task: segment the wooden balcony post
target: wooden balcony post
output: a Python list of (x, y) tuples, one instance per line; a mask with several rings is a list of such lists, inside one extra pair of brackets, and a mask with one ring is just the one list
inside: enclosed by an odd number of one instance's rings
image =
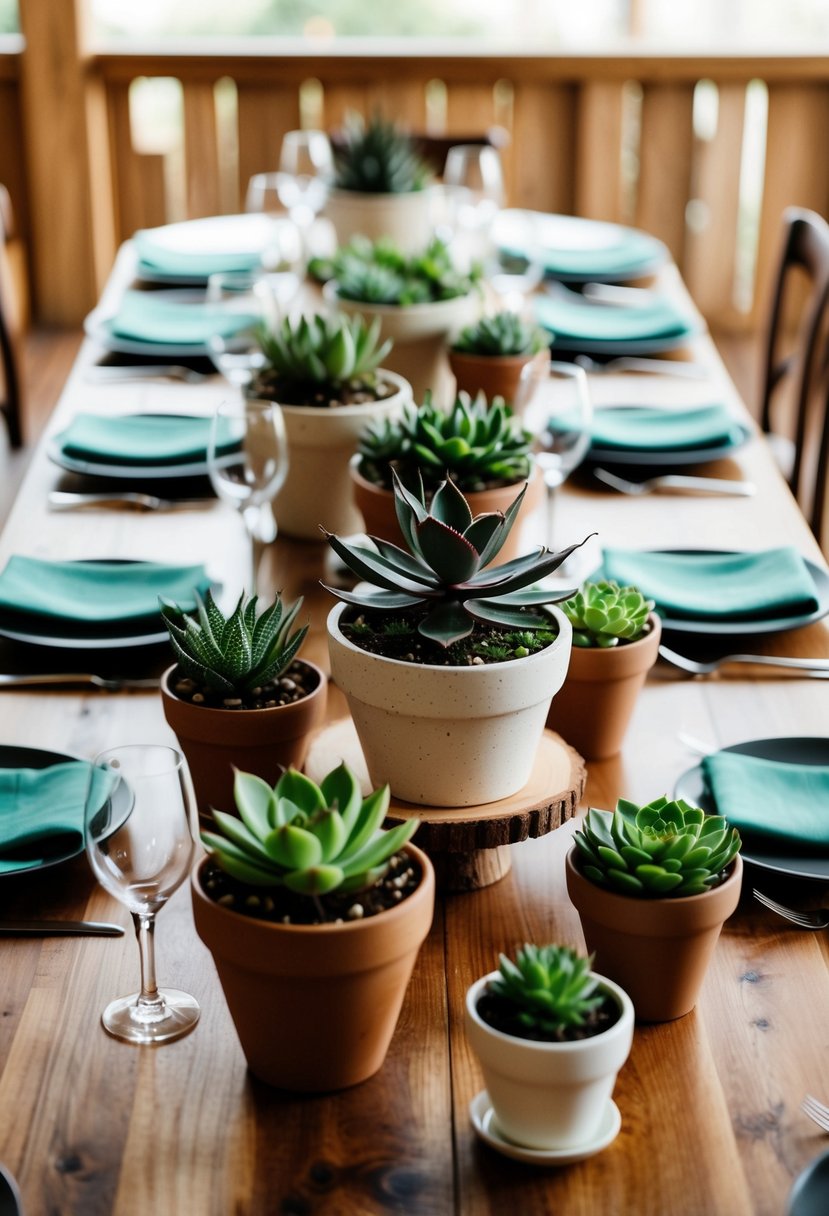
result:
[(21, 85), (31, 223), (33, 282), (36, 316), (47, 323), (75, 325), (95, 303), (114, 254), (114, 233), (105, 110), (100, 83), (89, 78), (86, 67), (88, 0), (20, 0), (20, 18), (25, 41)]

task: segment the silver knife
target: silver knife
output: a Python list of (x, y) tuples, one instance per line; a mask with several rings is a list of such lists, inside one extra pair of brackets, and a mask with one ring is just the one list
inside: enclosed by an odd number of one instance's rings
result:
[(216, 501), (215, 497), (209, 497), (194, 499), (164, 499), (157, 496), (137, 491), (101, 493), (84, 493), (60, 491), (49, 491), (48, 502), (50, 509), (65, 510), (88, 507), (112, 508), (126, 506), (149, 511), (168, 511), (201, 509), (214, 506)]
[(78, 935), (107, 936), (111, 937), (122, 936), (126, 930), (116, 924), (103, 922), (37, 919), (14, 921), (0, 920), (0, 935), (40, 935), (45, 936)]

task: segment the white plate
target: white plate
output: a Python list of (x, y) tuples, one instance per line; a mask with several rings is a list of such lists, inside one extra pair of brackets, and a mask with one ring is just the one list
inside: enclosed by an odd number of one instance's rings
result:
[[(216, 271), (222, 271), (221, 259), (233, 259), (236, 254), (245, 262), (248, 255), (263, 253), (275, 243), (275, 226), (285, 222), (260, 213), (208, 217), (165, 225), (151, 230), (153, 241), (158, 248), (179, 256), (199, 258), (217, 255)], [(201, 269), (191, 270), (183, 262), (175, 272), (168, 272), (150, 262), (139, 261), (138, 270), (140, 279), (152, 282), (180, 283), (193, 284), (206, 282), (208, 276)], [(227, 265), (228, 269), (246, 270), (245, 264)]]
[(584, 1160), (600, 1152), (610, 1145), (618, 1134), (621, 1127), (621, 1114), (612, 1099), (608, 1099), (597, 1134), (587, 1143), (562, 1149), (542, 1150), (527, 1148), (507, 1139), (499, 1128), (488, 1092), (482, 1089), (472, 1100), (469, 1108), (470, 1116), (475, 1132), (484, 1143), (507, 1157), (526, 1163), (541, 1165), (567, 1165)]
[[(620, 225), (573, 216), (507, 209), (499, 214), (493, 224), (493, 238), (500, 247), (525, 253), (524, 241), (528, 228), (533, 231), (541, 252), (541, 260), (550, 276), (561, 282), (579, 283), (596, 280), (608, 283), (623, 282), (651, 273), (667, 261), (668, 251), (664, 244), (649, 234)], [(566, 250), (569, 254), (581, 250), (592, 257), (605, 252), (611, 260), (603, 269), (597, 261), (592, 271), (561, 270), (555, 263), (556, 249)], [(615, 256), (618, 250), (629, 246), (632, 251), (631, 261), (620, 264)]]

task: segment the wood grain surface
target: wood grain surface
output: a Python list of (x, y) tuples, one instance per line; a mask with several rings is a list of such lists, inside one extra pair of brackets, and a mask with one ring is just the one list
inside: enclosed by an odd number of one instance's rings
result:
[[(483, 1084), (461, 1028), (466, 986), (526, 940), (583, 943), (577, 917), (566, 896), (562, 868), (573, 825), (511, 847), (512, 869), (500, 882), (469, 894), (443, 896), (418, 962), (386, 1064), (376, 1077), (351, 1092), (296, 1099), (250, 1080), (209, 956), (194, 933), (187, 887), (178, 891), (158, 919), (159, 980), (192, 991), (202, 1004), (202, 1021), (190, 1037), (156, 1049), (136, 1049), (107, 1038), (98, 1021), (105, 1004), (137, 986), (138, 955), (131, 933), (121, 939), (0, 940), (0, 1158), (20, 1180), (27, 1216), (143, 1216), (147, 1211), (199, 1216), (455, 1216), (596, 1216), (780, 1216), (794, 1176), (826, 1146), (825, 1139), (797, 1108), (807, 1090), (829, 1100), (827, 938), (794, 930), (746, 898), (725, 928), (696, 1010), (673, 1024), (640, 1028), (614, 1094), (624, 1120), (618, 1140), (602, 1155), (563, 1170), (540, 1170), (503, 1159), (475, 1141), (467, 1105)], [(692, 680), (659, 665), (643, 690), (622, 756), (589, 766), (586, 800), (607, 808), (621, 794), (644, 801), (672, 788), (679, 774), (697, 761), (676, 736), (681, 729), (719, 746), (757, 737), (827, 733), (827, 682), (733, 670), (707, 681)], [(555, 524), (560, 545), (598, 528), (602, 543), (642, 547), (759, 547), (792, 543), (815, 562), (821, 557), (762, 442), (756, 438), (710, 473), (751, 478), (761, 490), (753, 500), (669, 497), (629, 500), (579, 478), (559, 494)], [(16, 551), (47, 557), (114, 556), (201, 560), (232, 590), (243, 576), (245, 555), (239, 518), (222, 505), (188, 515), (48, 514), (45, 493), (67, 481), (41, 450), (37, 453), (0, 543), (0, 563)], [(0, 693), (0, 741), (91, 755), (110, 743), (171, 740), (157, 695), (41, 692)], [(56, 870), (0, 883), (1, 914), (128, 920), (125, 910), (96, 886), (82, 857)], [(75, 410), (210, 410), (227, 386), (149, 383), (100, 386), (83, 379), (95, 350), (85, 345), (51, 427), (59, 430)], [(305, 598), (313, 629), (307, 657), (327, 663), (322, 627), (331, 599), (318, 585), (327, 561), (324, 548), (280, 540), (267, 555), (263, 581)], [(702, 385), (628, 376), (594, 378), (596, 400), (724, 399), (741, 408), (706, 336), (691, 351), (711, 368), (711, 382)], [(824, 623), (756, 641), (768, 652), (828, 656), (829, 630)], [(764, 876), (760, 885), (792, 903), (820, 902), (823, 888)], [(0, 648), (3, 671), (36, 663), (43, 671), (53, 656)], [(125, 654), (109, 657), (108, 667), (164, 665), (168, 656)], [(124, 285), (130, 268), (124, 253), (111, 290)], [(344, 698), (332, 688), (331, 718), (344, 716)], [(337, 1009), (319, 1008), (320, 1036)], [(668, 270), (663, 281), (681, 295), (679, 278)]]

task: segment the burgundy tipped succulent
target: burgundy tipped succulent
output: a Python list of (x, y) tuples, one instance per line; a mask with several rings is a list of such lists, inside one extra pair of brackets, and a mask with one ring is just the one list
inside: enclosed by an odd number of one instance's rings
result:
[(549, 629), (550, 618), (535, 609), (569, 597), (573, 592), (532, 586), (560, 566), (583, 541), (555, 554), (544, 547), (499, 566), (487, 568), (500, 550), (514, 522), (526, 489), (526, 484), (505, 512), (486, 513), (474, 517), (465, 497), (449, 478), (439, 485), (428, 508), (422, 482), (418, 493), (411, 493), (394, 474), (395, 509), (408, 552), (378, 537), (370, 537), (378, 551), (346, 542), (326, 531), (326, 539), (345, 564), (362, 580), (380, 590), (348, 592), (328, 587), (337, 597), (364, 610), (390, 612), (423, 609), (417, 628), (420, 635), (446, 648), (470, 635), (477, 621), (513, 629)]

